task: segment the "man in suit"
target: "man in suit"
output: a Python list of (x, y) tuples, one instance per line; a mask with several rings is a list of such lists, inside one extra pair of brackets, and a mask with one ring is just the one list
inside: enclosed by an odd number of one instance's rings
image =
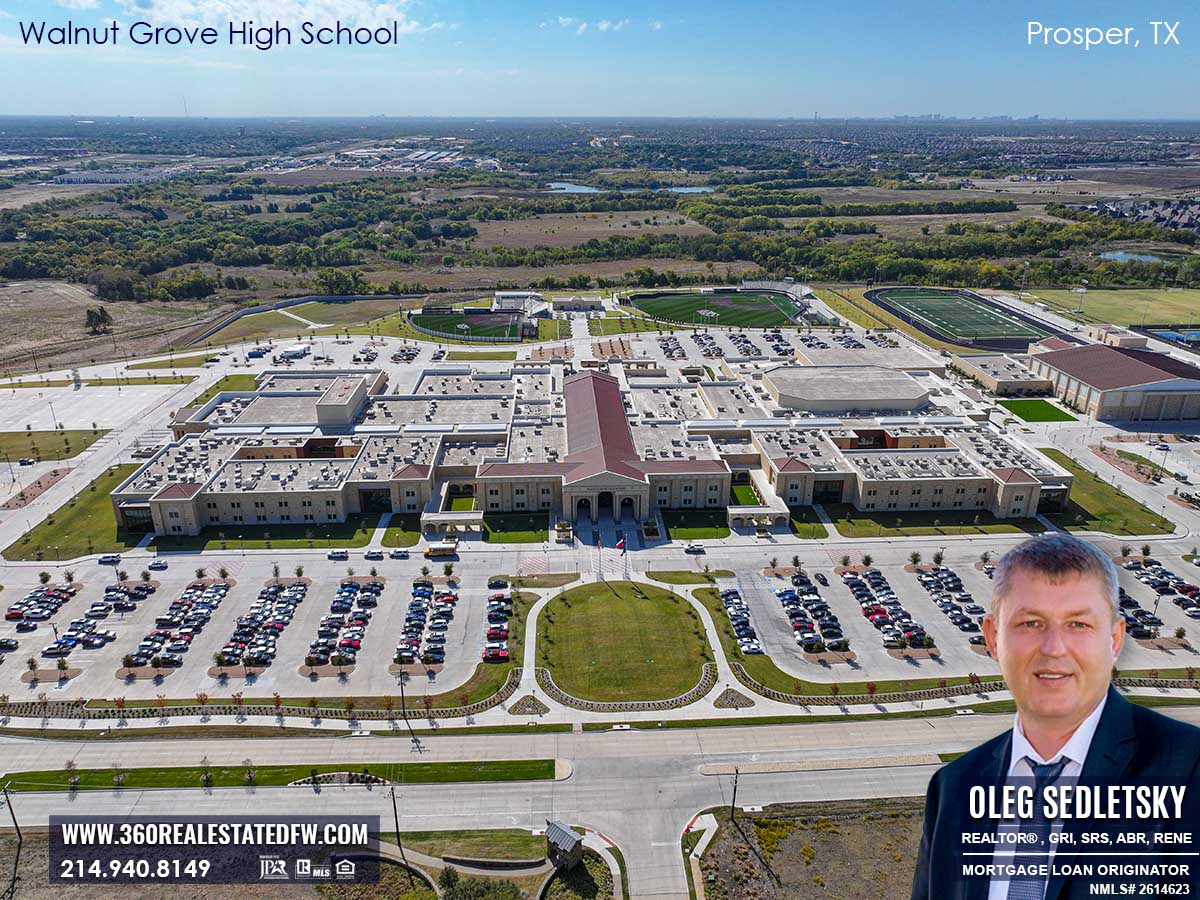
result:
[[(1031, 820), (998, 823), (972, 819), (967, 811), (970, 788), (1032, 783), (1040, 801), (1040, 786), (1062, 783), (1163, 784), (1186, 785), (1186, 815), (1177, 823), (1115, 823), (1114, 830), (1197, 831), (1200, 820), (1200, 729), (1130, 703), (1111, 687), (1111, 674), (1125, 638), (1125, 623), (1119, 612), (1117, 573), (1110, 559), (1091, 545), (1062, 533), (1030, 538), (1004, 556), (995, 570), (991, 608), (982, 625), (988, 648), (998, 662), (1017, 707), (1013, 727), (937, 771), (927, 792), (924, 828), (912, 890), (912, 900), (1065, 900), (1091, 896), (1087, 877), (1070, 874), (963, 876), (963, 863), (1025, 863), (1034, 859), (1076, 863), (1086, 861), (1070, 851), (1106, 850), (1114, 855), (1086, 862), (1147, 862), (1158, 857), (1116, 857), (1122, 849), (1176, 850), (1180, 847), (1130, 848), (1057, 844), (1048, 834), (1066, 828), (1075, 833), (1075, 822), (1046, 822), (1039, 810)], [(991, 851), (990, 843), (964, 847), (961, 833), (1007, 831), (1035, 834), (1043, 857), (1024, 856), (1014, 845), (998, 845), (993, 856), (963, 857), (964, 851)], [(1138, 879), (1105, 878), (1098, 880), (1126, 884)], [(1080, 824), (1080, 830), (1097, 830), (1093, 822)], [(1200, 861), (1190, 859), (1193, 880)], [(1179, 883), (1179, 876), (1161, 881)]]

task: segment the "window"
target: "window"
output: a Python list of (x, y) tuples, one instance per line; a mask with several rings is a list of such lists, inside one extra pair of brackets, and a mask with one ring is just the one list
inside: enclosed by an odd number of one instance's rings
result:
[(327, 516), (327, 520), (332, 521), (336, 519), (336, 514), (334, 513), (329, 513)]
[(238, 523), (243, 522), (243, 516), (239, 514), (233, 516), (233, 521)]
[(551, 505), (551, 501), (544, 498), (541, 502), (541, 509), (549, 509)]
[(659, 484), (656, 491), (660, 494), (666, 494), (669, 490), (669, 486), (664, 484)]
[(709, 493), (714, 493), (718, 491), (720, 485), (714, 484), (709, 484), (708, 489)]
[(943, 493), (943, 488), (938, 487), (933, 490), (933, 494), (936, 496), (941, 496)]
[(211, 523), (215, 523), (218, 522), (219, 518), (217, 515), (210, 514), (208, 517), (208, 521)]
[(305, 521), (312, 521), (314, 518), (313, 514), (309, 513), (305, 513), (303, 517)]
[(265, 503), (262, 501), (255, 501), (253, 506), (257, 509), (265, 508)]
[(208, 502), (207, 504), (207, 508), (210, 509), (216, 509), (218, 505), (214, 502)]
[(875, 508), (875, 502), (865, 503), (864, 508), (870, 510)]
[(543, 487), (541, 490), (541, 496), (548, 496), (552, 493), (551, 489), (547, 487)]
[(178, 511), (169, 511), (168, 516), (170, 518), (177, 519), (180, 517)]
[(406, 490), (405, 493), (405, 497), (415, 497), (415, 491), (411, 490)]
[(256, 521), (261, 522), (265, 522), (268, 518), (264, 515), (258, 514), (260, 515), (256, 515)]
[(889, 491), (889, 496), (898, 496), (899, 494), (899, 490), (897, 489), (892, 489), (890, 490)]
[(866, 495), (871, 497), (876, 496), (877, 492), (876, 489), (868, 489), (866, 493)]
[(491, 496), (498, 496), (500, 491), (496, 488), (489, 488), (488, 495)]
[(312, 501), (310, 500), (303, 500), (302, 503), (302, 507), (308, 508), (312, 507)]
[(278, 505), (282, 508), (286, 508), (289, 507), (289, 501), (285, 500), (281, 500)]
[(1021, 495), (1016, 495), (1013, 499), (1014, 503), (1020, 502), (1024, 501), (1024, 496), (1023, 494)]
[(980, 487), (977, 489), (977, 493), (982, 495), (986, 492), (986, 488), (984, 487)]
[(291, 517), (290, 518), (290, 514), (282, 514), (280, 517), (281, 521), (290, 521)]
[(182, 527), (179, 525), (172, 525), (171, 527), (171, 531), (177, 533), (182, 531)]
[(890, 502), (886, 505), (888, 509), (894, 509), (898, 506), (896, 502)]
[(489, 510), (498, 510), (500, 507), (499, 501), (489, 501)]
[(957, 495), (961, 495), (965, 493), (965, 488), (960, 487), (955, 490), (955, 494)]
[(513, 493), (517, 496), (525, 496), (525, 488), (515, 488)]
[(691, 497), (684, 497), (682, 500), (682, 506), (689, 506), (693, 505), (693, 501)]
[(955, 500), (952, 504), (954, 508), (958, 508), (962, 506), (962, 501), (958, 500)]
[(326, 501), (326, 505), (327, 507), (331, 507), (335, 506), (335, 501), (332, 499), (327, 499)]
[(686, 494), (693, 492), (693, 485), (683, 485), (682, 492)]
[(912, 488), (912, 496), (917, 497), (921, 496), (922, 490), (921, 488)]
[(240, 501), (235, 501), (231, 503), (231, 508), (240, 509), (241, 505)]

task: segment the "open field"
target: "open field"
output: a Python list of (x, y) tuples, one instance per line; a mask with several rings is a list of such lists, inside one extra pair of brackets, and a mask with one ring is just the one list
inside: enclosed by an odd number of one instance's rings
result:
[[(789, 324), (796, 311), (795, 305), (785, 295), (762, 292), (747, 292), (702, 293), (696, 292), (661, 293), (654, 296), (634, 294), (630, 299), (634, 306), (651, 316), (698, 324), (712, 323), (723, 326), (769, 327)], [(710, 318), (702, 314), (706, 311), (717, 314)]]
[[(1189, 324), (1200, 322), (1200, 289), (1187, 289), (1176, 291), (1160, 289), (1089, 290), (1083, 296), (1083, 317), (1090, 322), (1103, 322), (1127, 326), (1144, 324)], [(1038, 289), (1030, 299), (1047, 303), (1055, 312), (1067, 314), (1079, 307), (1080, 295), (1072, 291)]]
[(465, 315), (417, 314), (412, 317), (413, 324), (437, 332), (456, 336), (460, 331), (459, 326), (466, 326), (461, 330), (463, 334), (476, 337), (503, 337), (514, 338), (519, 336), (518, 317), (510, 315)]
[(828, 306), (834, 313), (851, 322), (865, 328), (873, 328), (888, 327), (884, 323), (860, 307), (856, 306), (834, 291), (826, 289), (815, 289), (816, 296)]
[[(36, 349), (37, 366), (45, 368), (87, 364), (124, 356), (145, 356), (166, 348), (173, 340), (188, 333), (195, 324), (223, 311), (233, 310), (230, 304), (203, 302), (100, 302), (85, 287), (53, 281), (0, 282), (0, 364), (14, 371), (34, 371), (35, 363), (28, 353)], [(85, 310), (98, 306), (106, 308), (113, 319), (113, 334), (89, 335), (85, 326)]]
[(523, 543), (539, 543), (548, 540), (548, 517), (546, 513), (529, 514), (515, 513), (504, 514), (496, 513), (486, 513), (483, 517), (484, 540), (490, 542)]
[(1043, 399), (1026, 399), (1022, 400), (999, 400), (999, 405), (1007, 409), (1019, 418), (1027, 422), (1042, 422), (1077, 421), (1076, 417)]
[(627, 582), (605, 582), (572, 588), (554, 598), (544, 609), (539, 622), (538, 664), (547, 666), (559, 688), (579, 698), (603, 701), (670, 699), (692, 689), (700, 679), (702, 665), (710, 656), (698, 617), (685, 601), (665, 589)]
[(99, 184), (90, 185), (82, 184), (27, 184), (14, 187), (0, 192), (0, 210), (15, 209), (53, 199), (81, 197), (88, 194), (111, 190), (115, 186)]
[[(972, 223), (984, 225), (1001, 225), (1026, 219), (1054, 222), (1064, 221), (1057, 217), (1046, 214), (1042, 207), (1043, 201), (1035, 205), (1023, 206), (1017, 210), (982, 213), (963, 213), (871, 216), (864, 219), (878, 230), (878, 235), (890, 240), (918, 240), (925, 236), (924, 228), (928, 228), (928, 234), (936, 236), (944, 233), (946, 225), (952, 223)], [(779, 220), (788, 228), (803, 228), (814, 219), (802, 217), (786, 217)], [(904, 191), (891, 193), (886, 199), (878, 202), (896, 202), (898, 193), (900, 201), (916, 200), (908, 194), (931, 192)], [(879, 239), (873, 234), (838, 236), (843, 239), (866, 240)], [(863, 216), (827, 217), (833, 219), (864, 220)], [(970, 199), (959, 195), (971, 192), (956, 192), (950, 194), (951, 199)], [(826, 188), (817, 190), (824, 196)], [(1011, 198), (1020, 204), (1021, 198)], [(857, 199), (845, 202), (862, 202)]]
[(712, 510), (661, 509), (660, 513), (667, 532), (667, 539), (675, 541), (682, 541), (725, 538), (730, 534), (724, 508)]
[(420, 536), (419, 516), (402, 516), (393, 514), (386, 528), (382, 543), (386, 547), (411, 547), (418, 543)]
[(669, 332), (682, 326), (675, 326), (638, 315), (614, 315), (601, 318), (588, 318), (589, 335), (597, 337), (652, 332)]
[(884, 326), (902, 331), (919, 342), (936, 350), (946, 350), (952, 353), (977, 353), (978, 349), (946, 341), (938, 340), (924, 333), (865, 298), (863, 288), (849, 287), (839, 287), (831, 292), (842, 298), (851, 306), (858, 309)]
[[(531, 834), (528, 830), (514, 829), (485, 829), (481, 830), (415, 831), (402, 833), (401, 838), (405, 847), (436, 857), (447, 855), (486, 859), (539, 859), (545, 857), (546, 841), (544, 836)], [(381, 835), (381, 839), (394, 841), (394, 832)]]
[(288, 308), (287, 311), (317, 324), (344, 325), (364, 324), (370, 321), (401, 310), (419, 307), (423, 301), (419, 299), (406, 300), (388, 299), (367, 299), (342, 302), (336, 301), (313, 301)]
[(450, 361), (491, 361), (516, 360), (516, 351), (498, 351), (448, 351), (446, 358)]
[(1081, 466), (1061, 451), (1049, 448), (1038, 448), (1041, 452), (1072, 473), (1075, 477), (1071, 490), (1068, 508), (1065, 512), (1047, 517), (1058, 526), (1070, 530), (1100, 531), (1116, 535), (1171, 534), (1174, 530), (1173, 524)]
[(15, 461), (23, 456), (41, 460), (54, 460), (67, 459), (77, 455), (85, 450), (98, 439), (109, 432), (105, 430), (71, 430), (69, 431), (54, 431), (14, 432), (0, 433), (0, 455)]
[(211, 344), (239, 342), (253, 340), (282, 339), (293, 339), (300, 335), (310, 334), (314, 331), (301, 323), (275, 310), (242, 317), (210, 336), (207, 340)]
[(701, 572), (686, 570), (651, 570), (644, 573), (652, 579), (666, 584), (677, 585), (700, 585), (711, 584), (714, 578), (734, 578), (734, 572), (727, 570), (719, 569), (710, 571), (707, 575)]
[(483, 249), (499, 247), (573, 246), (595, 239), (602, 239), (615, 235), (635, 236), (654, 233), (675, 234), (686, 236), (712, 234), (711, 230), (674, 211), (653, 210), (539, 215), (524, 219), (484, 221), (475, 224), (479, 233), (473, 240), (474, 246)]
[(7, 560), (70, 559), (97, 552), (121, 552), (136, 546), (144, 537), (144, 533), (118, 531), (109, 494), (138, 468), (138, 464), (125, 464), (112, 467), (46, 519), (2, 551)]

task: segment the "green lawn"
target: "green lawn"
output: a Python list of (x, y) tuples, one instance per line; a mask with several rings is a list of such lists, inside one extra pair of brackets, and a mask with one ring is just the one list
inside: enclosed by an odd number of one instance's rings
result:
[[(1092, 322), (1112, 323), (1117, 325), (1164, 324), (1191, 324), (1200, 322), (1200, 289), (1173, 291), (1162, 289), (1089, 290), (1084, 295), (1083, 305), (1084, 315), (1072, 317)], [(1070, 290), (1039, 290), (1034, 299), (1046, 302), (1057, 312), (1067, 314), (1079, 307), (1080, 295)]]
[(545, 607), (539, 622), (538, 664), (547, 667), (560, 688), (578, 698), (600, 701), (669, 699), (689, 691), (700, 680), (702, 664), (712, 658), (698, 617), (685, 600), (664, 589), (627, 582), (605, 582), (584, 585), (561, 593)]
[(210, 343), (234, 343), (253, 340), (294, 339), (298, 336), (313, 333), (310, 329), (302, 323), (277, 311), (268, 311), (243, 317), (231, 323), (206, 339)]
[(194, 407), (199, 407), (211, 400), (219, 393), (225, 391), (235, 391), (242, 392), (255, 390), (257, 385), (255, 375), (247, 374), (226, 375), (205, 391), (190, 404)]
[(1174, 531), (1173, 524), (1081, 466), (1060, 451), (1049, 448), (1039, 448), (1041, 452), (1076, 476), (1071, 489), (1068, 510), (1047, 517), (1058, 526), (1070, 530), (1099, 531), (1115, 535), (1168, 534)]
[(789, 523), (792, 534), (800, 539), (815, 540), (823, 539), (828, 537), (828, 531), (823, 523), (819, 519), (815, 511), (810, 507), (799, 508), (791, 507), (790, 511), (791, 515)]
[[(521, 586), (531, 588), (546, 588), (561, 587), (579, 579), (579, 574), (575, 572), (555, 573), (535, 574), (519, 576)], [(491, 579), (502, 579), (515, 586), (518, 576), (497, 574), (488, 577)]]
[(190, 375), (159, 375), (155, 374), (150, 376), (136, 377), (123, 376), (118, 378), (100, 378), (90, 379), (84, 382), (84, 387), (142, 386), (174, 384), (187, 384), (196, 380), (198, 376)]
[(763, 327), (788, 325), (795, 310), (794, 304), (783, 295), (763, 292), (727, 292), (715, 293), (681, 292), (677, 293), (661, 293), (657, 296), (635, 294), (630, 298), (633, 305), (650, 315), (676, 321), (703, 324), (708, 320), (699, 313), (707, 310), (718, 314), (711, 322), (725, 326)]
[[(418, 831), (405, 832), (400, 835), (405, 848), (436, 857), (447, 855), (478, 859), (513, 860), (543, 859), (546, 852), (546, 840), (544, 836), (533, 835), (526, 829), (482, 829), (475, 830)], [(392, 843), (397, 842), (395, 832), (380, 833), (380, 840)]]
[(618, 315), (614, 317), (596, 318), (588, 318), (589, 334), (598, 337), (649, 332), (669, 332), (684, 326), (671, 325), (641, 316)]
[(826, 289), (815, 290), (817, 297), (827, 305), (834, 313), (851, 322), (866, 328), (873, 328), (886, 327), (880, 321), (850, 302), (834, 291)]
[(420, 526), (419, 515), (402, 516), (394, 514), (388, 522), (382, 542), (384, 547), (410, 547), (416, 545), (420, 538)]
[[(555, 762), (551, 759), (471, 762), (441, 762), (371, 763), (365, 767), (370, 773), (400, 784), (428, 784), (464, 782), (536, 781), (554, 779)], [(346, 771), (363, 772), (363, 766), (340, 763), (326, 763), (314, 765), (252, 765), (255, 775), (253, 782), (246, 781), (247, 766), (214, 766), (210, 768), (213, 787), (260, 786), (279, 786), (311, 776), (314, 767), (319, 774)], [(115, 770), (109, 769), (78, 769), (72, 773), (61, 769), (11, 773), (10, 789), (16, 791), (62, 791), (71, 789), (68, 780), (73, 775), (80, 777), (76, 790), (113, 790)], [(122, 787), (127, 790), (174, 787), (201, 787), (203, 768), (197, 765), (176, 767), (124, 768)]]
[(120, 552), (134, 548), (145, 535), (117, 530), (109, 493), (136, 470), (140, 464), (124, 464), (112, 467), (29, 532), (3, 550), (7, 560), (70, 559), (94, 553)]
[(449, 498), (445, 506), (445, 511), (473, 511), (475, 508), (475, 497), (457, 496)]
[(197, 536), (158, 535), (153, 544), (161, 551), (185, 551), (259, 549), (306, 549), (310, 548), (339, 549), (362, 547), (369, 542), (379, 517), (375, 515), (358, 515), (349, 517), (345, 523), (320, 523), (260, 525), (230, 524), (207, 527)]
[(6, 456), (14, 462), (21, 457), (29, 457), (39, 460), (56, 460), (67, 459), (77, 455), (85, 450), (98, 439), (109, 432), (106, 430), (68, 430), (62, 431), (6, 432), (0, 434), (0, 456)]
[(516, 351), (482, 351), (476, 352), (455, 350), (447, 352), (446, 359), (453, 361), (489, 361), (516, 360)]
[(731, 492), (730, 505), (741, 506), (757, 506), (761, 505), (761, 500), (758, 495), (752, 484), (747, 483), (745, 484), (735, 484), (731, 485)]
[[(463, 314), (429, 314), (422, 313), (413, 315), (412, 324), (437, 332), (453, 336), (461, 333), (469, 337), (517, 337), (516, 326), (510, 323), (491, 323), (486, 316), (474, 316), (468, 317)], [(469, 330), (459, 331), (458, 325), (467, 325)]]
[(538, 341), (552, 341), (570, 337), (571, 329), (569, 320), (549, 319), (538, 319)]
[(549, 526), (547, 513), (526, 514), (518, 513), (501, 514), (497, 513), (486, 513), (483, 517), (483, 539), (490, 542), (525, 543), (538, 543), (547, 541)]
[(1044, 400), (1040, 399), (1025, 399), (1021, 400), (999, 400), (999, 405), (1007, 409), (1025, 422), (1046, 422), (1077, 421), (1076, 417)]
[(665, 509), (661, 510), (662, 519), (666, 527), (668, 540), (681, 541), (724, 538), (729, 536), (730, 530), (727, 525), (726, 510), (722, 508), (713, 510), (701, 510)]
[(686, 570), (649, 570), (645, 574), (653, 580), (672, 585), (699, 585), (710, 584), (713, 579), (734, 577), (734, 572), (727, 570), (719, 569), (710, 571), (707, 577), (703, 572)]
[(1138, 454), (1125, 450), (1117, 450), (1117, 456), (1122, 459), (1129, 462), (1146, 467), (1164, 476), (1170, 476), (1174, 473), (1161, 465)]
[(169, 357), (163, 360), (131, 364), (127, 368), (131, 370), (148, 370), (202, 367), (209, 358), (213, 357), (215, 353), (205, 353), (197, 355), (179, 356)]
[(917, 536), (978, 534), (1041, 533), (1045, 528), (1035, 519), (997, 519), (985, 510), (971, 511), (953, 510), (890, 512), (859, 511), (847, 504), (825, 504), (825, 509), (837, 531), (846, 538), (885, 536)]

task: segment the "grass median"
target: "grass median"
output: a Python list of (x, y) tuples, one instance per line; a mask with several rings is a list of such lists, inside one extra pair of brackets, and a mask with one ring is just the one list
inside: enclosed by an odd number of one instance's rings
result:
[[(281, 786), (318, 774), (345, 772), (366, 773), (400, 784), (422, 784), (554, 780), (556, 763), (551, 759), (459, 762), (339, 764), (260, 766), (249, 760), (244, 764), (235, 766), (197, 766), (43, 770), (10, 774), (9, 789), (15, 792), (200, 787)], [(207, 784), (203, 777), (206, 770), (212, 777)]]
[(824, 504), (825, 509), (838, 533), (847, 538), (981, 534), (1039, 533), (1045, 530), (1039, 521), (1032, 518), (998, 519), (986, 510), (967, 511), (957, 510), (886, 512), (871, 512), (858, 510), (848, 504)]
[(85, 450), (101, 437), (108, 433), (107, 429), (83, 430), (27, 431), (0, 433), (0, 454), (14, 461), (23, 457), (28, 457), (38, 460), (58, 460), (72, 458)]
[(999, 400), (999, 405), (1007, 409), (1019, 418), (1027, 422), (1054, 422), (1077, 421), (1076, 417), (1042, 399), (1025, 399), (1021, 400)]

